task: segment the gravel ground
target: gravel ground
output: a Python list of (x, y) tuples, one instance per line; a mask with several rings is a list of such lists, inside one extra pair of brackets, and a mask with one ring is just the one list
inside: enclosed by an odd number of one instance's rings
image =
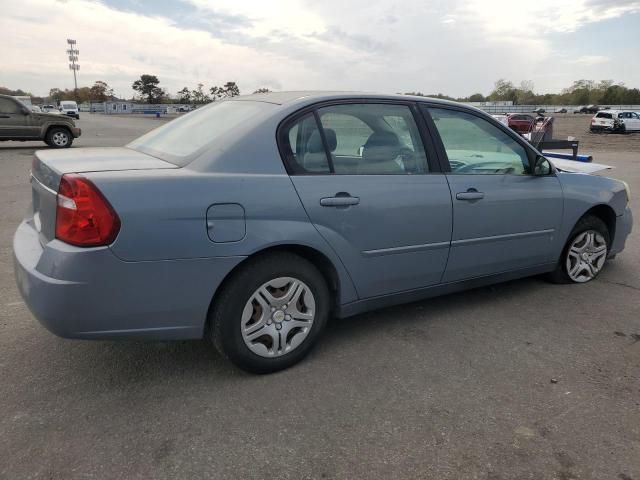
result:
[[(640, 132), (636, 132), (623, 135), (619, 134), (599, 133), (591, 133), (589, 130), (592, 115), (578, 114), (554, 114), (554, 137), (563, 139), (570, 135), (580, 140), (580, 153), (589, 154), (593, 152), (640, 152)], [(600, 161), (598, 158), (593, 161)]]
[[(273, 479), (555, 479), (640, 480), (640, 240), (637, 231), (629, 238), (626, 251), (606, 267), (598, 281), (583, 286), (557, 286), (534, 277), (331, 322), (324, 338), (306, 361), (290, 370), (267, 376), (252, 376), (239, 371), (218, 357), (205, 342), (151, 343), (70, 341), (52, 336), (32, 318), (14, 286), (10, 238), (29, 204), (28, 172), (33, 151), (42, 143), (0, 143), (0, 475), (0, 479), (165, 479), (186, 478)], [(555, 131), (580, 137), (584, 150), (616, 167), (610, 174), (631, 183), (633, 208), (640, 213), (640, 136), (585, 135), (587, 116), (568, 116), (559, 119)], [(84, 132), (76, 146), (121, 145), (163, 121), (149, 118), (114, 118), (85, 114), (79, 122)]]

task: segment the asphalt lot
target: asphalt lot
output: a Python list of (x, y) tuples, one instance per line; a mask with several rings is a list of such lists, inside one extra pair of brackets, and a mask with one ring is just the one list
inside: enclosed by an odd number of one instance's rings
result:
[[(627, 249), (606, 267), (598, 281), (579, 286), (557, 286), (536, 278), (507, 283), (332, 322), (317, 348), (304, 362), (290, 370), (267, 376), (251, 376), (232, 367), (203, 342), (158, 343), (70, 341), (52, 336), (33, 319), (14, 286), (11, 246), (12, 235), (30, 201), (28, 174), (33, 151), (45, 144), (4, 142), (0, 146), (0, 479), (181, 478), (277, 479), (595, 479), (640, 480), (640, 228), (628, 240)], [(163, 120), (83, 115), (79, 122), (84, 134), (73, 146), (119, 146), (153, 127)], [(616, 150), (615, 154), (593, 151), (595, 161), (616, 166), (610, 175), (626, 180), (632, 188), (632, 207), (640, 217), (640, 152)], [(622, 137), (610, 135), (611, 143)]]

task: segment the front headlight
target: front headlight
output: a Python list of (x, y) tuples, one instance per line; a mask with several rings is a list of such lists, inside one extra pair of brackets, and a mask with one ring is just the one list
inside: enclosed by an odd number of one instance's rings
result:
[(630, 202), (631, 192), (630, 187), (628, 183), (624, 181), (622, 181), (623, 185), (624, 185), (627, 198), (627, 202)]

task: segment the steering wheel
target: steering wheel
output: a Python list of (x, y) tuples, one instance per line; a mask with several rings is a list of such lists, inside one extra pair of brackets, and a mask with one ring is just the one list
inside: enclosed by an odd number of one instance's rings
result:
[(452, 171), (458, 171), (463, 168), (467, 166), (467, 163), (464, 162), (459, 160), (452, 160), (450, 159), (449, 161)]
[(405, 171), (409, 173), (420, 173), (418, 167), (416, 160), (415, 152), (407, 147), (401, 147), (398, 151), (398, 156), (401, 158)]

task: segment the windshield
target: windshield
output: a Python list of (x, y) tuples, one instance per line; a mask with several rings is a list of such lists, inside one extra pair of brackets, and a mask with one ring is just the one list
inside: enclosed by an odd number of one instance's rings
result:
[(66, 109), (73, 109), (77, 108), (76, 104), (74, 103), (62, 103), (62, 107)]
[(235, 128), (263, 112), (274, 107), (273, 104), (259, 102), (241, 101), (220, 101), (200, 108), (159, 128), (155, 129), (130, 143), (126, 146), (183, 167), (215, 141), (221, 140)]

